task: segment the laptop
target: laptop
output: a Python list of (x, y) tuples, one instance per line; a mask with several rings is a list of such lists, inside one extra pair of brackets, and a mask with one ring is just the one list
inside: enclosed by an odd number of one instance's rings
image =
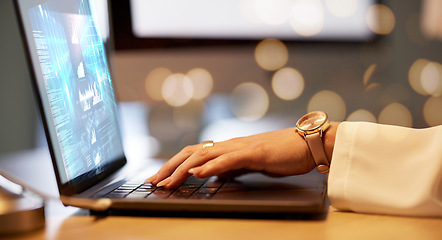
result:
[(132, 161), (125, 157), (118, 119), (118, 109), (104, 46), (89, 0), (14, 0), (32, 75), (34, 89), (44, 126), (61, 200), (64, 204), (98, 211), (133, 211), (146, 213), (183, 213), (234, 214), (254, 214), (258, 216), (270, 215), (323, 214), (326, 203), (326, 175), (321, 175), (314, 171), (305, 175), (280, 178), (271, 178), (258, 173), (254, 173), (228, 180), (222, 180), (215, 177), (204, 179), (189, 178), (180, 188), (171, 190), (157, 187), (143, 181), (156, 172), (164, 161), (149, 159), (141, 161)]

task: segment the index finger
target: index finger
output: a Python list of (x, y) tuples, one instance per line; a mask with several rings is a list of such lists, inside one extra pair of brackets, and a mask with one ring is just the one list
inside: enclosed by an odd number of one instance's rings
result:
[(176, 168), (180, 165), (188, 158), (198, 149), (201, 147), (201, 144), (199, 144), (195, 145), (187, 146), (165, 163), (163, 165), (157, 173), (150, 177), (145, 180), (145, 182), (150, 182), (155, 185), (169, 176), (174, 172)]
[(167, 188), (173, 188), (177, 187), (183, 183), (184, 183), (186, 179), (190, 176), (189, 170), (202, 165), (225, 154), (225, 148), (219, 147), (214, 147), (212, 146), (208, 148), (201, 148), (196, 151), (177, 167), (169, 177), (162, 181), (158, 183), (159, 186), (163, 186)]

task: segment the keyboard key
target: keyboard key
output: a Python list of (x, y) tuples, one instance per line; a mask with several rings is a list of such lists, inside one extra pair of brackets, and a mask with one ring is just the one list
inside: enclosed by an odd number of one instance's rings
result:
[(144, 192), (133, 192), (131, 193), (124, 198), (133, 199), (142, 199), (147, 197), (150, 193)]
[(209, 181), (205, 183), (202, 187), (205, 188), (218, 188), (222, 186), (223, 182), (218, 180), (214, 180), (216, 181)]
[(213, 194), (205, 193), (197, 193), (193, 194), (190, 198), (191, 199), (208, 199), (212, 198)]
[(151, 184), (152, 183), (146, 183), (139, 186), (140, 189), (153, 189), (157, 188), (156, 186)]
[(147, 198), (152, 199), (164, 199), (169, 197), (174, 190), (171, 189), (159, 188), (157, 189), (149, 195), (148, 196)]
[(212, 194), (217, 193), (215, 192), (219, 189), (217, 188), (201, 188), (196, 192), (199, 194)]
[(185, 188), (180, 188), (174, 192), (169, 196), (169, 198), (174, 199), (179, 199), (188, 198), (195, 192), (196, 188), (191, 188), (183, 187)]
[(110, 198), (119, 198), (140, 199), (144, 198), (155, 199), (163, 199), (167, 198), (176, 199), (184, 199), (188, 198), (195, 199), (207, 199), (211, 198), (218, 190), (222, 186), (223, 182), (219, 180), (215, 177), (204, 179), (199, 179), (194, 177), (190, 177), (180, 188), (176, 189), (167, 189), (162, 187), (158, 187), (149, 183), (129, 181), (125, 183), (110, 193), (104, 196)]
[(125, 191), (129, 191), (129, 192), (136, 188), (137, 187), (126, 187), (120, 186), (122, 187), (119, 187), (115, 190), (113, 191), (119, 191), (117, 190)]
[(132, 184), (126, 183), (122, 185), (121, 184), (120, 188), (135, 188), (141, 185), (142, 184)]
[(207, 180), (208, 179), (200, 179), (192, 176), (187, 179), (183, 185), (183, 186), (188, 185), (193, 185), (200, 186), (204, 184)]
[(136, 189), (133, 193), (148, 194), (152, 193), (152, 192), (156, 190), (154, 189), (141, 189), (140, 188)]
[(115, 190), (110, 193), (120, 193), (125, 194), (123, 193), (127, 194), (133, 191), (133, 189), (119, 189), (119, 188)]
[(116, 193), (112, 192), (106, 195), (105, 194), (105, 198), (123, 198), (129, 193)]

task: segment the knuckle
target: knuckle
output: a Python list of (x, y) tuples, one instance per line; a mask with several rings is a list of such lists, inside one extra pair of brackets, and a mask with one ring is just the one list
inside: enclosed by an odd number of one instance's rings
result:
[(209, 152), (208, 148), (203, 148), (194, 153), (197, 154), (198, 157), (202, 157), (206, 156)]
[(187, 155), (190, 155), (194, 153), (195, 149), (195, 145), (191, 145), (184, 147), (181, 152)]

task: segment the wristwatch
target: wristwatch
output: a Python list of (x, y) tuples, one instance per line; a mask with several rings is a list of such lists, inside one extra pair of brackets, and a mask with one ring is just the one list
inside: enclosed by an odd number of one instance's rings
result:
[(315, 111), (309, 113), (305, 115), (299, 119), (296, 125), (296, 132), (303, 136), (307, 143), (309, 147), (317, 167), (317, 171), (320, 173), (329, 173), (329, 162), (327, 159), (322, 141), (322, 136), (329, 126), (330, 122), (327, 114), (323, 112), (319, 111)]

